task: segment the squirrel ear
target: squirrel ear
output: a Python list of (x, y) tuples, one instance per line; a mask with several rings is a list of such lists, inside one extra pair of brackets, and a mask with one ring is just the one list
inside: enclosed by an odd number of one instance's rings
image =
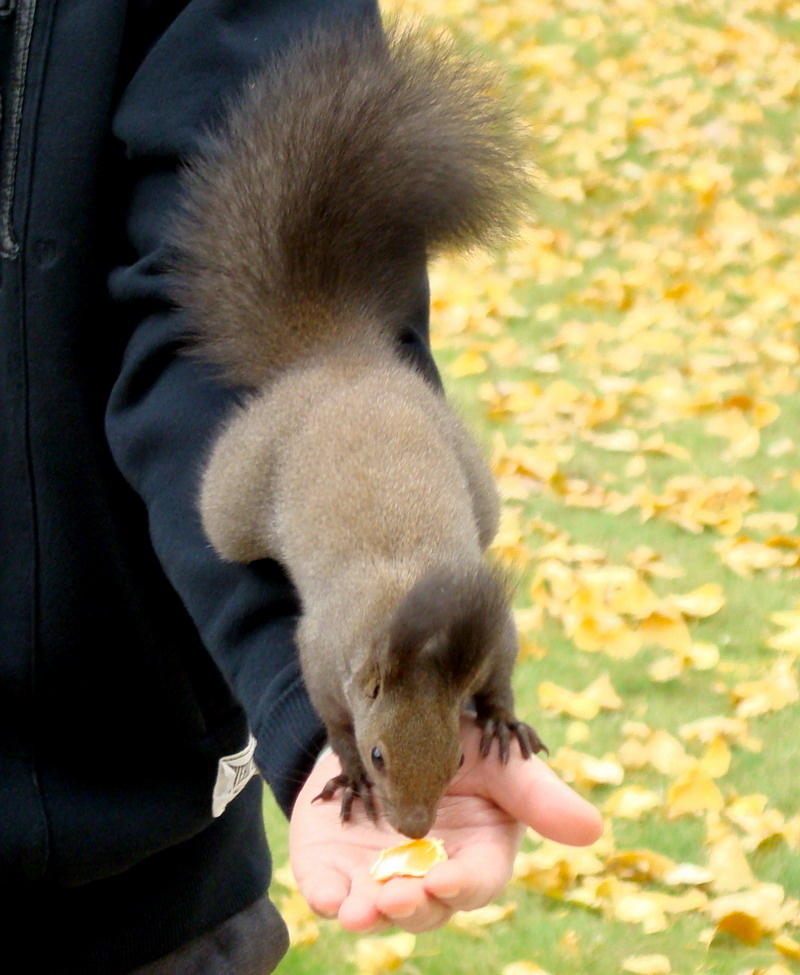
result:
[(373, 699), (377, 698), (383, 682), (379, 660), (373, 655), (368, 656), (364, 664), (360, 667), (355, 676), (355, 680), (358, 687), (366, 697)]

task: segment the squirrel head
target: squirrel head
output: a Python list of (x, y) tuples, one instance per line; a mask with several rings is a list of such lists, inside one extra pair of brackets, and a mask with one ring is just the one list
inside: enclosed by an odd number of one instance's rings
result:
[(353, 708), (354, 728), (362, 761), (392, 827), (412, 838), (425, 836), (433, 825), (438, 805), (463, 761), (460, 736), (460, 720), (465, 707), (497, 654), (515, 653), (516, 645), (510, 612), (508, 588), (498, 574), (481, 563), (466, 570), (437, 569), (424, 576), (403, 599), (386, 630), (379, 637), (357, 676), (356, 689), (360, 704)]

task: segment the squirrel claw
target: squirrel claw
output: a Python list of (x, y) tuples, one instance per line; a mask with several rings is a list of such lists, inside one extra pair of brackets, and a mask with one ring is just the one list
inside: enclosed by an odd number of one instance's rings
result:
[(547, 747), (541, 740), (533, 728), (525, 723), (510, 719), (487, 718), (482, 724), (483, 733), (481, 739), (479, 749), (481, 757), (485, 758), (489, 754), (493, 740), (497, 738), (501, 763), (506, 764), (510, 754), (510, 745), (512, 736), (517, 740), (523, 757), (527, 759), (538, 752), (543, 751), (549, 754)]
[(343, 773), (330, 779), (319, 794), (311, 801), (324, 800), (330, 800), (341, 786), (343, 790), (341, 805), (341, 822), (348, 822), (351, 817), (353, 803), (355, 798), (361, 798), (367, 815), (371, 822), (377, 823), (377, 810), (372, 795), (372, 784), (366, 777), (362, 777), (354, 779)]

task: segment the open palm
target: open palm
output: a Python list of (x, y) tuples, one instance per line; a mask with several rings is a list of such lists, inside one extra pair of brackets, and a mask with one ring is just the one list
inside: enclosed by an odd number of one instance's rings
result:
[(585, 845), (597, 839), (603, 827), (597, 810), (573, 791), (539, 758), (523, 759), (515, 747), (505, 766), (494, 751), (484, 760), (478, 754), (480, 730), (466, 719), (461, 730), (466, 761), (441, 803), (431, 835), (443, 840), (449, 859), (433, 867), (425, 878), (394, 878), (383, 884), (374, 880), (368, 872), (380, 849), (406, 841), (385, 823), (372, 824), (357, 802), (350, 822), (341, 824), (338, 799), (313, 802), (326, 782), (340, 770), (337, 758), (331, 754), (319, 762), (299, 794), (290, 822), (290, 860), (299, 887), (313, 909), (325, 917), (337, 917), (346, 929), (362, 932), (395, 924), (414, 933), (443, 925), (454, 911), (472, 909), (485, 905), (501, 891), (510, 878), (514, 859), (527, 825), (550, 839), (572, 845)]

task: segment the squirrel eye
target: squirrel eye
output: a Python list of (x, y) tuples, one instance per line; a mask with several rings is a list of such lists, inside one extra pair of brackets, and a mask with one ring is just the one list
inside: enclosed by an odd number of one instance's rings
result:
[(381, 750), (377, 746), (372, 749), (371, 756), (373, 765), (377, 771), (383, 771), (384, 767), (384, 759)]

